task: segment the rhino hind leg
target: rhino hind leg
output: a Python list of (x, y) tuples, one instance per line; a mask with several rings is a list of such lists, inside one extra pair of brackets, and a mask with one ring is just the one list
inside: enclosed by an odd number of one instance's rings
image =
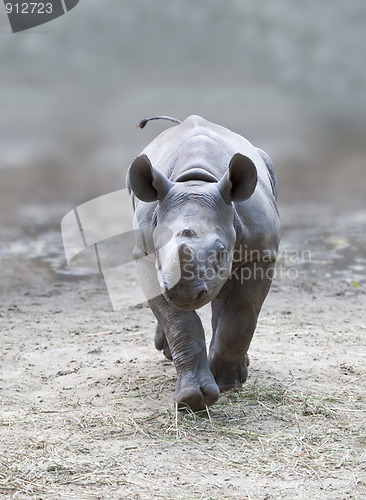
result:
[(163, 351), (164, 356), (169, 360), (172, 360), (172, 356), (169, 345), (167, 340), (166, 335), (162, 327), (158, 321), (156, 328), (155, 336), (154, 340), (155, 348), (160, 351)]

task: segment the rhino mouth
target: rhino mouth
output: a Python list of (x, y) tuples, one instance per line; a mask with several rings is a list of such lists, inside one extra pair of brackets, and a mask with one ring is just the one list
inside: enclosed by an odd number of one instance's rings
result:
[(205, 299), (202, 300), (194, 303), (190, 302), (185, 302), (175, 299), (170, 299), (165, 295), (164, 295), (166, 300), (170, 306), (179, 311), (187, 312), (196, 310), (197, 309), (203, 306), (209, 302), (209, 300)]
[(206, 304), (211, 300), (211, 295), (207, 287), (206, 283), (202, 282), (199, 285), (186, 290), (182, 290), (177, 287), (173, 287), (169, 291), (166, 286), (163, 294), (167, 302), (174, 308), (178, 310), (185, 311), (192, 311), (196, 309), (201, 307)]

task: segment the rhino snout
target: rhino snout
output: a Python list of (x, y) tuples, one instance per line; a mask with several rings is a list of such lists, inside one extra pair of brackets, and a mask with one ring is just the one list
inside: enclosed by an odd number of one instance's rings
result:
[(194, 286), (183, 286), (179, 284), (171, 289), (165, 291), (164, 295), (168, 302), (174, 307), (180, 310), (194, 310), (199, 307), (201, 307), (206, 301), (209, 294), (207, 286), (204, 282), (200, 282)]

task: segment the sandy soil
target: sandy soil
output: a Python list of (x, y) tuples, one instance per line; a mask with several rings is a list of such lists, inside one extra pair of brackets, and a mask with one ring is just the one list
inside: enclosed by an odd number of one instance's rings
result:
[[(0, 370), (0, 494), (1, 498), (74, 499), (283, 499), (360, 499), (366, 497), (366, 406), (365, 329), (366, 284), (363, 272), (352, 271), (352, 264), (359, 263), (364, 229), (355, 236), (350, 225), (361, 228), (355, 212), (339, 222), (340, 228), (328, 223), (320, 227), (318, 215), (300, 227), (297, 215), (287, 211), (284, 217), (283, 249), (314, 245), (314, 261), (308, 264), (280, 262), (284, 267), (294, 266), (299, 273), (296, 279), (277, 278), (265, 303), (250, 351), (251, 363), (248, 381), (242, 391), (224, 394), (206, 415), (177, 414), (172, 399), (175, 382), (175, 367), (153, 348), (154, 319), (147, 306), (137, 306), (121, 312), (113, 312), (103, 280), (99, 276), (77, 277), (56, 274), (51, 270), (52, 258), (29, 251), (43, 241), (60, 249), (58, 216), (44, 225), (4, 225), (1, 260), (2, 278), (0, 285), (2, 360)], [(202, 317), (209, 337), (209, 309), (203, 308)]]
[[(366, 500), (366, 264), (365, 17), (365, 1), (344, 2), (304, 2), (296, 9), (288, 2), (223, 2), (209, 0), (197, 2), (109, 1), (106, 9), (99, 0), (84, 0), (68, 14), (32, 32), (12, 35), (5, 15), (0, 16), (0, 467), (0, 498), (50, 500), (143, 499)], [(143, 117), (162, 113), (182, 118), (196, 112), (239, 133), (269, 153), (278, 173), (283, 231), (282, 248), (291, 252), (281, 257), (280, 266), (297, 271), (276, 279), (265, 303), (251, 348), (249, 378), (242, 391), (225, 394), (206, 414), (177, 414), (173, 402), (176, 370), (153, 346), (155, 321), (147, 306), (114, 313), (103, 280), (98, 276), (80, 277), (59, 273), (66, 266), (60, 238), (60, 219), (70, 210), (84, 202), (123, 187), (124, 174), (131, 161), (168, 123), (154, 122), (142, 131), (134, 127)], [(311, 261), (291, 260), (292, 251), (311, 250)], [(209, 340), (209, 309), (201, 311)]]

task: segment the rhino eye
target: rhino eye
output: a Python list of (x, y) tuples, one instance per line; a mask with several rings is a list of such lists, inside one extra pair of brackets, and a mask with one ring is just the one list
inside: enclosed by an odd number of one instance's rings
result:
[(177, 233), (177, 236), (180, 237), (192, 237), (197, 236), (197, 234), (193, 229), (189, 228), (185, 228)]
[(227, 264), (227, 257), (228, 257), (227, 253), (227, 249), (223, 246), (221, 246), (218, 252), (218, 260), (220, 267), (225, 267)]

